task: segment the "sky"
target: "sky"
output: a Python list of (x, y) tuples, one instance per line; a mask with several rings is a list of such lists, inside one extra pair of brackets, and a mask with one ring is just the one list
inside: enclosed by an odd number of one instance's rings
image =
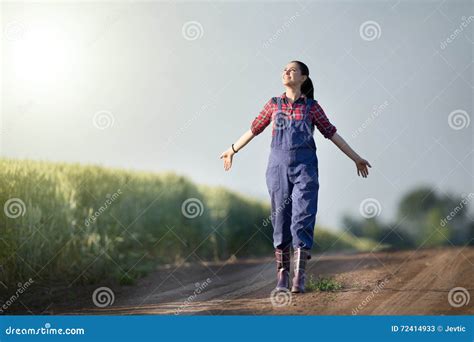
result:
[(88, 163), (153, 172), (173, 171), (201, 184), (218, 185), (270, 202), (265, 180), (271, 140), (271, 127), (267, 128), (234, 157), (232, 169), (225, 173), (220, 155), (248, 129), (269, 98), (282, 94), (281, 72), (289, 61), (296, 59), (307, 63), (315, 88), (315, 97), (338, 132), (356, 152), (372, 164), (368, 178), (358, 177), (354, 162), (315, 129), (320, 182), (317, 222), (331, 229), (344, 229), (341, 219), (344, 214), (361, 218), (364, 203), (373, 203), (380, 219), (389, 222), (394, 218), (400, 198), (418, 186), (430, 186), (441, 194), (466, 194), (474, 189), (473, 122), (473, 41), (474, 13), (471, 1), (413, 1), (321, 2), (309, 1), (275, 2), (266, 1), (200, 2), (117, 1), (113, 2), (2, 2), (0, 153), (1, 157)]

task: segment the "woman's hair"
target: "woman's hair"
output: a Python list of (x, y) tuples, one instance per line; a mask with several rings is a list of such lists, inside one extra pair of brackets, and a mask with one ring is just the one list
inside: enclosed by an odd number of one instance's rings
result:
[(308, 76), (306, 80), (302, 83), (301, 88), (301, 92), (311, 99), (314, 99), (314, 91), (313, 84), (309, 76), (309, 69), (306, 64), (302, 63), (304, 62), (293, 60), (295, 61), (290, 61), (296, 63), (297, 63), (301, 71), (302, 75), (304, 75)]

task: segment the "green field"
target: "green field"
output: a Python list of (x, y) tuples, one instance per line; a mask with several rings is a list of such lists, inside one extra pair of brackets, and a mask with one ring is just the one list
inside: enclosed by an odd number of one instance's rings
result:
[[(6, 284), (15, 284), (33, 278), (37, 283), (74, 284), (96, 283), (105, 279), (114, 279), (124, 284), (132, 282), (158, 265), (205, 260), (225, 260), (232, 256), (239, 258), (257, 256), (270, 256), (273, 250), (271, 241), (272, 229), (271, 224), (267, 224), (270, 213), (269, 203), (247, 197), (224, 188), (198, 185), (185, 177), (171, 173), (158, 173), (142, 172), (88, 165), (5, 159), (0, 159), (0, 202), (3, 208), (0, 218), (0, 262), (2, 274), (1, 281)], [(358, 239), (346, 232), (340, 236), (316, 226), (315, 251), (338, 250), (366, 250), (376, 246), (372, 240)]]

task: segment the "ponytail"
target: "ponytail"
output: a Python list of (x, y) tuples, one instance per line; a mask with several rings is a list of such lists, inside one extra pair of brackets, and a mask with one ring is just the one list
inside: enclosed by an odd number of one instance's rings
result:
[(306, 95), (307, 98), (314, 99), (314, 90), (312, 80), (308, 77), (303, 83), (301, 87), (301, 92)]

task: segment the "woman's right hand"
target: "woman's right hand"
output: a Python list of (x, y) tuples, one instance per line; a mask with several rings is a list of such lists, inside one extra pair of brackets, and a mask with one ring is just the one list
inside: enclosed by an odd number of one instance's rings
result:
[(225, 171), (227, 171), (231, 168), (232, 164), (233, 154), (234, 156), (235, 152), (233, 152), (232, 148), (229, 148), (229, 149), (225, 151), (221, 154), (220, 159), (223, 159), (224, 161), (224, 167)]

